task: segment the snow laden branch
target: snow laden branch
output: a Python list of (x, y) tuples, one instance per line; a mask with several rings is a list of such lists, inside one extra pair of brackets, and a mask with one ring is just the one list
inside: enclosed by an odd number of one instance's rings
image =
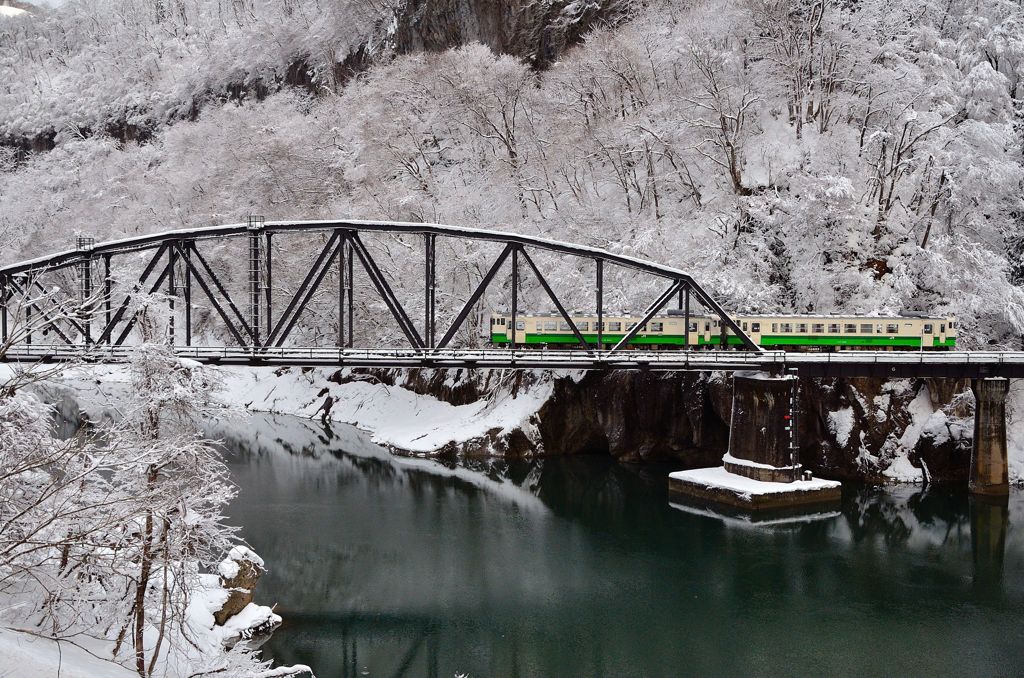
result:
[[(249, 550), (237, 546), (236, 530), (224, 522), (223, 510), (236, 491), (218, 451), (198, 430), (201, 420), (228, 415), (214, 399), (220, 385), (214, 372), (175, 357), (167, 344), (165, 306), (159, 297), (136, 300), (138, 342), (128, 369), (130, 388), (121, 402), (111, 404), (118, 416), (112, 424), (87, 428), (65, 441), (52, 436), (53, 410), (24, 389), (24, 376), (0, 388), (0, 626), (34, 628), (48, 638), (106, 646), (109, 659), (132, 667), (140, 677), (189, 675), (200, 669), (220, 676), (299, 675), (309, 670), (298, 666), (278, 674), (256, 656), (246, 628), (235, 626), (234, 635), (215, 628), (210, 606), (222, 603), (217, 568), (227, 553), (259, 561)], [(268, 609), (249, 604), (248, 617), (267, 610), (260, 627), (280, 622)]]

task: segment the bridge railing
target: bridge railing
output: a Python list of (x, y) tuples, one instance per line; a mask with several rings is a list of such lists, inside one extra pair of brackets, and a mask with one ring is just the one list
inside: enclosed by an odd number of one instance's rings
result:
[[(779, 371), (811, 365), (861, 365), (1024, 365), (1024, 352), (967, 352), (945, 351), (923, 352), (888, 352), (854, 351), (830, 353), (797, 353), (778, 351), (749, 352), (737, 351), (640, 351), (614, 352), (591, 350), (513, 349), (456, 349), (289, 347), (264, 347), (255, 351), (231, 346), (179, 346), (174, 349), (176, 356), (205, 363), (343, 364), (354, 363), (406, 366), (429, 366), (449, 363), (509, 365), (519, 363), (541, 366), (547, 364), (580, 368), (630, 366), (669, 366), (681, 369), (749, 369)], [(95, 362), (126, 362), (132, 351), (132, 346), (95, 345), (88, 347), (34, 344), (11, 347), (4, 360), (20, 362), (70, 360), (76, 359)]]

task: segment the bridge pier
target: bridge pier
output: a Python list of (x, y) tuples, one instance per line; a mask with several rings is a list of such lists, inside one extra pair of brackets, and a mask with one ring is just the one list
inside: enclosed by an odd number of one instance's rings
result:
[(792, 482), (798, 478), (800, 467), (795, 455), (795, 377), (769, 377), (761, 375), (750, 375), (739, 373), (733, 378), (733, 394), (728, 453), (723, 457), (724, 468), (731, 473), (766, 482)]
[(796, 376), (774, 377), (757, 373), (737, 372), (733, 378), (733, 398), (728, 451), (723, 458), (723, 466), (671, 473), (669, 477), (669, 491), (676, 498), (714, 502), (747, 510), (773, 509), (834, 503), (841, 499), (841, 484), (833, 481), (814, 479), (802, 480), (797, 454), (796, 423)]
[(1009, 494), (1005, 401), (1009, 388), (1009, 380), (1005, 378), (983, 378), (972, 380), (971, 388), (975, 396), (976, 405), (969, 485), (970, 492), (977, 495), (1000, 496)]

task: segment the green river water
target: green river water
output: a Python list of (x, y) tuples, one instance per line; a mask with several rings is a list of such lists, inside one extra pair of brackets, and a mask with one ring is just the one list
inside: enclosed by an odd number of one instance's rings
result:
[(257, 589), (257, 602), (276, 605), (285, 622), (263, 648), (278, 663), (309, 663), (319, 676), (482, 676), (1021, 675), (1024, 668), (1024, 493), (1015, 490), (1007, 503), (983, 504), (951, 489), (845, 487), (841, 508), (806, 520), (764, 524), (680, 509), (669, 501), (665, 477), (674, 467), (622, 466), (602, 457), (553, 458), (533, 461), (473, 463), (463, 466), (392, 456), (349, 427), (327, 430), (311, 422), (267, 416), (235, 423), (225, 434), (232, 475), (240, 490), (229, 515), (270, 569)]

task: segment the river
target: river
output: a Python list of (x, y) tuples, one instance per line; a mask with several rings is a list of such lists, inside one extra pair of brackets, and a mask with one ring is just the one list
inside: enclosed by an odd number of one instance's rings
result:
[(672, 504), (666, 491), (668, 467), (627, 467), (603, 457), (552, 458), (532, 461), (481, 461), (460, 465), (392, 456), (354, 429), (267, 415), (254, 417), (221, 430), (238, 494), (229, 515), (270, 570), (259, 584), (257, 602), (276, 605), (285, 622), (264, 647), (264, 655), (282, 663), (309, 663), (319, 676), (637, 676), (827, 674), (835, 675), (1016, 674), (1024, 664), (1024, 493), (1015, 490), (1007, 505), (978, 503), (959, 490), (845, 486), (841, 509), (801, 521), (790, 519), (767, 524), (685, 510)]

